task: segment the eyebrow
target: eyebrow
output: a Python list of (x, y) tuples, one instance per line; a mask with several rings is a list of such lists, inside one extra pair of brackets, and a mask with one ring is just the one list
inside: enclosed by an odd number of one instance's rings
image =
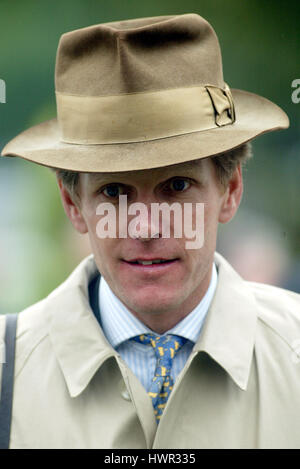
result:
[[(111, 173), (87, 173), (91, 175), (93, 183), (103, 184), (117, 182), (122, 182), (126, 183), (131, 175), (140, 173), (141, 174), (146, 172), (144, 171), (155, 172), (159, 172), (160, 170), (164, 170), (163, 176), (165, 180), (174, 177), (182, 175), (187, 175), (191, 172), (193, 176), (196, 168), (200, 169), (201, 167), (200, 160), (193, 161), (189, 161), (187, 162), (169, 166), (170, 170), (170, 174), (167, 174), (166, 169), (168, 167), (158, 168), (153, 168), (145, 170), (128, 171)], [(199, 172), (198, 177), (202, 174)]]
[[(96, 183), (100, 183), (103, 184), (111, 182), (114, 180), (122, 179), (122, 173), (91, 173), (90, 172), (92, 181)], [(125, 175), (125, 174), (129, 174), (127, 172), (125, 173), (124, 171), (123, 179)]]

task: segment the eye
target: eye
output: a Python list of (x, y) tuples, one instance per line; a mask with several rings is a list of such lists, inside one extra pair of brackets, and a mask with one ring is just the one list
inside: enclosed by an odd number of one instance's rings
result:
[(175, 178), (171, 180), (169, 184), (170, 189), (175, 192), (182, 192), (186, 190), (190, 187), (190, 181), (184, 178)]
[(124, 193), (124, 188), (122, 184), (114, 183), (112, 184), (110, 184), (104, 187), (101, 191), (106, 197), (111, 198), (117, 198)]

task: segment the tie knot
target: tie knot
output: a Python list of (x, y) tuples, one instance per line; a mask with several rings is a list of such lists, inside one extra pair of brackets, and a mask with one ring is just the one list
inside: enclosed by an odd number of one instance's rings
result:
[(137, 342), (147, 344), (151, 344), (155, 352), (156, 356), (161, 362), (165, 362), (166, 366), (168, 363), (171, 365), (173, 359), (180, 348), (186, 343), (187, 339), (180, 336), (170, 334), (162, 336), (156, 336), (152, 333), (148, 333), (132, 338)]

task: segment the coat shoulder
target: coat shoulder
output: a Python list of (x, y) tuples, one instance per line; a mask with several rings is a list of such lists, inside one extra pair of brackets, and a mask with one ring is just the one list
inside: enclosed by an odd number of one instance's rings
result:
[(246, 282), (252, 291), (258, 306), (257, 315), (260, 326), (268, 329), (278, 336), (293, 348), (293, 344), (297, 341), (298, 345), (300, 340), (300, 294), (274, 286), (252, 282)]
[[(32, 352), (42, 341), (48, 337), (48, 326), (49, 322), (44, 307), (44, 300), (41, 300), (25, 309), (18, 314), (16, 337), (16, 351), (15, 374), (16, 377), (24, 366), (29, 357)], [(0, 340), (4, 342), (5, 332), (5, 314), (0, 317)]]

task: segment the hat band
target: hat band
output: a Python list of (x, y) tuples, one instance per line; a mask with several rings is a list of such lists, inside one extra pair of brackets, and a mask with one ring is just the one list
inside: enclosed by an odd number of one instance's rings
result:
[(231, 124), (235, 121), (234, 105), (229, 87), (225, 84), (224, 89), (209, 85), (157, 91), (107, 96), (86, 96), (70, 95), (56, 91), (58, 121), (61, 129), (61, 140), (66, 143), (85, 144), (114, 144), (119, 143), (142, 142), (215, 128)]

